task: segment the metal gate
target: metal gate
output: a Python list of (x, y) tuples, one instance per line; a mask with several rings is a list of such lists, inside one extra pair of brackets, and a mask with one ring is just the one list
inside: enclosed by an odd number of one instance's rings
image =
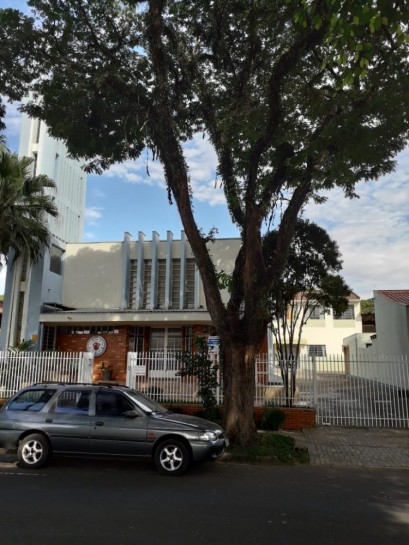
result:
[[(367, 357), (349, 358), (345, 360), (343, 356), (321, 357), (302, 357), (296, 362), (270, 362), (260, 356), (257, 363), (256, 374), (256, 404), (280, 407), (288, 405), (315, 408), (317, 425), (380, 427), (409, 427), (409, 361), (407, 356), (375, 356)], [(294, 386), (295, 396), (289, 399), (285, 396), (291, 389), (292, 373), (281, 373), (282, 369), (291, 369), (292, 365), (297, 368)], [(288, 389), (285, 383), (288, 379)]]
[(323, 425), (378, 427), (402, 427), (409, 428), (409, 362), (407, 357), (383, 357), (362, 358), (346, 361), (342, 359), (330, 362), (329, 368), (322, 362), (316, 361), (315, 380), (314, 405), (317, 412), (317, 423)]

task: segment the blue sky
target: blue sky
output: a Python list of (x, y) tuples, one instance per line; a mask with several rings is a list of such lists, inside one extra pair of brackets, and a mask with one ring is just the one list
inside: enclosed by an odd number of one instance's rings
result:
[[(344, 267), (342, 273), (346, 281), (357, 294), (364, 298), (372, 296), (373, 289), (409, 289), (409, 147), (397, 156), (397, 167), (395, 172), (373, 182), (359, 183), (356, 189), (361, 198), (352, 200), (345, 199), (341, 191), (335, 190), (329, 193), (327, 202), (322, 205), (309, 205), (306, 210), (306, 216), (328, 230), (330, 236), (338, 242), (343, 258)], [(88, 175), (87, 188), (86, 216), (83, 241), (109, 241), (122, 240), (126, 230), (136, 239), (140, 230), (150, 239), (153, 231), (157, 231), (162, 239), (168, 230), (172, 231), (176, 239), (180, 237), (181, 226), (176, 207), (168, 204), (161, 164), (144, 154), (138, 162), (128, 162), (114, 166), (102, 176)], [(199, 134), (186, 148), (192, 182), (197, 225), (206, 232), (213, 227), (218, 227), (220, 237), (237, 237), (237, 230), (232, 224), (227, 211), (222, 191), (215, 186), (216, 155), (209, 142)], [(9, 148), (17, 151), (20, 118), (16, 104), (8, 105), (6, 135)], [(23, 7), (26, 3), (21, 0), (0, 0), (0, 7)], [(0, 274), (0, 294), (4, 291), (4, 269)], [(147, 164), (151, 176), (145, 174)]]

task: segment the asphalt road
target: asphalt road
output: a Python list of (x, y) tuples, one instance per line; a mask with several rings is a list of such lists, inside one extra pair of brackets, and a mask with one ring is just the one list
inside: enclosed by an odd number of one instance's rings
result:
[(35, 471), (24, 470), (11, 463), (0, 464), (0, 545), (40, 544), (77, 545), (193, 545), (200, 544), (223, 545), (375, 545), (386, 544), (403, 545), (409, 543), (409, 470), (382, 470), (338, 469), (304, 466), (291, 467), (242, 465), (219, 462), (195, 466), (182, 478), (159, 477), (150, 463), (59, 458), (49, 467)]

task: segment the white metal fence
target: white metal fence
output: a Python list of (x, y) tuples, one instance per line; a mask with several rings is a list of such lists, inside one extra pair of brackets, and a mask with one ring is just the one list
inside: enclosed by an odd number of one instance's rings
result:
[[(409, 427), (409, 360), (407, 356), (358, 358), (345, 361), (342, 356), (322, 358), (302, 358), (298, 361), (294, 397), (291, 401), (293, 406), (316, 408), (317, 425), (362, 426)], [(93, 357), (90, 353), (29, 352), (0, 352), (0, 398), (7, 398), (22, 387), (38, 382), (47, 381), (92, 382)], [(195, 377), (182, 377), (177, 374), (180, 367), (180, 354), (169, 352), (129, 353), (127, 363), (127, 385), (142, 390), (158, 401), (172, 403), (201, 402), (197, 395), (198, 385)], [(289, 401), (286, 395), (286, 375), (281, 372), (289, 362), (272, 362), (260, 355), (255, 366), (255, 379), (256, 385), (255, 406), (286, 406)], [(221, 375), (219, 379), (220, 386), (214, 391), (218, 404), (223, 402)]]
[[(360, 358), (347, 361), (341, 356), (322, 358), (300, 358), (297, 364), (294, 398), (290, 402), (293, 406), (316, 408), (317, 425), (363, 426), (409, 427), (409, 361), (407, 356), (394, 357)], [(128, 353), (127, 384), (145, 392), (160, 402), (177, 403), (201, 401), (197, 398), (198, 382), (192, 377), (181, 377), (176, 374), (180, 366), (178, 354), (154, 353)], [(266, 356), (259, 356), (255, 370), (256, 389), (255, 406), (285, 406), (290, 403), (286, 392), (291, 390), (291, 382), (286, 389), (286, 374), (281, 371), (289, 366), (288, 362), (270, 362)], [(223, 402), (221, 378), (220, 387), (214, 392), (219, 403)]]
[(21, 388), (38, 382), (49, 381), (82, 382), (92, 382), (92, 368), (93, 356), (89, 353), (57, 352), (33, 352), (29, 351), (21, 352), (0, 352), (0, 398), (8, 398)]

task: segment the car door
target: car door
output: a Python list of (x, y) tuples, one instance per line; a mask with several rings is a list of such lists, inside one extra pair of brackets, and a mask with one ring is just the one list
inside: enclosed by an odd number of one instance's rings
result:
[(97, 454), (132, 455), (136, 456), (145, 454), (148, 417), (129, 400), (122, 392), (104, 389), (96, 392), (95, 407), (95, 416), (91, 416), (90, 439), (90, 452)]
[(45, 422), (44, 429), (47, 433), (50, 439), (53, 451), (60, 452), (87, 453), (89, 450), (89, 439), (91, 418), (90, 411), (91, 389), (80, 389), (64, 389), (60, 394), (51, 408), (49, 412), (45, 416)]

